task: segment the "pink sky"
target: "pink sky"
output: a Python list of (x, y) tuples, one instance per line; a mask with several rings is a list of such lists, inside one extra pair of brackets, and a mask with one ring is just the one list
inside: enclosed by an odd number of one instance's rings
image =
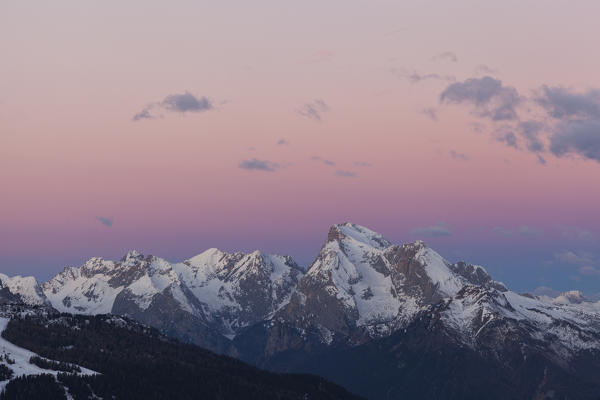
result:
[[(316, 254), (330, 224), (349, 220), (363, 224), (400, 242), (421, 236), (450, 259), (461, 258), (487, 264), (493, 272), (523, 289), (552, 284), (560, 290), (580, 285), (588, 292), (600, 292), (600, 217), (600, 162), (580, 151), (559, 156), (548, 149), (556, 124), (533, 99), (544, 84), (578, 94), (600, 87), (600, 57), (597, 50), (599, 4), (595, 2), (433, 1), (278, 2), (274, 1), (212, 3), (127, 1), (118, 3), (69, 1), (57, 3), (9, 1), (0, 3), (0, 184), (0, 269), (10, 274), (19, 273), (48, 277), (67, 263), (76, 264), (96, 254), (114, 258), (131, 248), (181, 260), (212, 246), (228, 250), (257, 248), (293, 255), (307, 265)], [(540, 154), (527, 150), (521, 136), (518, 150), (495, 139), (497, 128), (519, 121), (496, 121), (473, 114), (478, 110), (469, 102), (440, 103), (440, 95), (450, 85), (487, 75), (516, 90), (523, 99), (518, 106), (519, 120), (534, 119), (548, 125), (540, 136), (545, 148)], [(210, 111), (180, 113), (156, 104), (169, 96), (187, 93), (211, 101)], [(582, 277), (575, 265), (559, 266), (559, 251), (572, 251), (592, 259), (599, 274)], [(239, 163), (256, 159), (277, 167), (275, 171), (241, 169)], [(131, 119), (151, 103), (153, 119)], [(444, 236), (423, 234), (429, 227), (442, 227), (450, 233)], [(308, 104), (318, 111), (320, 120), (302, 115)], [(435, 108), (435, 122), (421, 111)], [(99, 216), (112, 219), (110, 228), (97, 220)], [(473, 122), (484, 126), (482, 133), (473, 130)], [(585, 118), (597, 121), (593, 110)], [(313, 156), (336, 163), (329, 166)], [(425, 78), (411, 83), (410, 75)]]

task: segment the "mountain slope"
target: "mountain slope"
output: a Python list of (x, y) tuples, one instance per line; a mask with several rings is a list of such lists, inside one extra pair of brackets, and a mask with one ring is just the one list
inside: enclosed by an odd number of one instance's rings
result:
[[(305, 375), (285, 375), (265, 372), (228, 357), (218, 355), (193, 345), (183, 344), (160, 335), (157, 331), (123, 318), (105, 315), (91, 316), (59, 314), (50, 310), (28, 312), (25, 318), (22, 309), (11, 312), (11, 318), (2, 334), (3, 340), (51, 359), (84, 366), (99, 373), (89, 375), (49, 372), (56, 375), (56, 379), (30, 377), (26, 379), (15, 379), (6, 385), (6, 392), (0, 395), (0, 399), (13, 398), (49, 398), (48, 393), (57, 393), (56, 388), (64, 388), (65, 396), (55, 398), (67, 398), (66, 393), (75, 400), (93, 398), (152, 399), (193, 399), (197, 398), (228, 399), (246, 398), (251, 399), (358, 399), (345, 390), (318, 377)], [(23, 396), (31, 392), (31, 386), (37, 386), (39, 397)]]

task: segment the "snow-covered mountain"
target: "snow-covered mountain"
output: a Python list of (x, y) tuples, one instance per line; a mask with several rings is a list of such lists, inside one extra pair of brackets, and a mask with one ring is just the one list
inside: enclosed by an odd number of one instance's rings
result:
[(91, 314), (113, 313), (119, 315), (126, 315), (160, 329), (167, 333), (222, 352), (229, 352), (229, 344), (225, 336), (233, 337), (238, 329), (264, 320), (287, 303), (298, 281), (302, 275), (302, 270), (290, 257), (265, 254), (258, 251), (249, 254), (239, 253), (224, 253), (214, 248), (181, 263), (170, 263), (163, 259), (152, 256), (145, 256), (135, 251), (129, 252), (118, 262), (93, 257), (80, 267), (69, 267), (41, 286), (42, 295), (59, 311), (72, 313)]
[[(353, 353), (359, 359), (373, 352), (384, 358), (394, 353), (401, 358), (408, 354), (434, 351), (432, 358), (449, 351), (450, 356), (460, 358), (466, 351), (475, 363), (502, 370), (507, 381), (514, 378), (505, 366), (525, 365), (536, 372), (539, 386), (549, 392), (558, 390), (544, 373), (557, 374), (556, 381), (568, 388), (581, 365), (590, 366), (600, 359), (600, 303), (590, 302), (577, 291), (566, 292), (554, 298), (512, 292), (503, 284), (493, 280), (483, 267), (462, 262), (450, 263), (421, 241), (400, 245), (394, 244), (379, 234), (357, 224), (347, 223), (332, 226), (318, 255), (305, 273), (290, 257), (253, 253), (225, 253), (213, 248), (181, 263), (170, 263), (161, 258), (130, 252), (118, 262), (93, 257), (80, 267), (70, 267), (40, 286), (31, 278), (0, 276), (0, 298), (36, 304), (50, 304), (59, 311), (88, 314), (110, 313), (127, 316), (157, 328), (170, 335), (274, 369), (321, 373), (339, 383), (353, 385), (321, 369), (325, 365), (331, 366)], [(534, 390), (524, 384), (519, 390)], [(321, 362), (328, 356), (332, 364)], [(345, 349), (343, 356), (335, 352)]]

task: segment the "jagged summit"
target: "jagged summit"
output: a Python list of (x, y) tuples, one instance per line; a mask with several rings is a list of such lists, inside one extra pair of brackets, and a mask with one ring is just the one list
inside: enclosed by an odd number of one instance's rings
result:
[(363, 244), (381, 249), (391, 246), (391, 242), (381, 235), (367, 228), (350, 222), (348, 222), (341, 224), (337, 224), (330, 227), (327, 238), (327, 242), (338, 240), (343, 240), (344, 238), (348, 238)]

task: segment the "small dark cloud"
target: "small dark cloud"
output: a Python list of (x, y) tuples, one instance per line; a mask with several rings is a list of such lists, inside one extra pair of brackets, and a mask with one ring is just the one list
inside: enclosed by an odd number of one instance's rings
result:
[(452, 158), (456, 160), (458, 160), (465, 161), (469, 159), (469, 157), (463, 153), (459, 153), (454, 150), (450, 150), (449, 153)]
[(273, 172), (279, 169), (280, 165), (276, 163), (269, 161), (265, 160), (261, 160), (254, 158), (250, 160), (244, 160), (239, 163), (238, 167), (242, 169), (249, 170), (255, 170), (262, 171)]
[(501, 81), (488, 76), (480, 78), (470, 78), (462, 82), (456, 82), (451, 84), (440, 94), (440, 103), (469, 104), (474, 106), (472, 112), (476, 115), (483, 118), (488, 118), (494, 121), (516, 120), (518, 117), (515, 108), (520, 103), (521, 99), (516, 89), (510, 86), (503, 85)]
[(550, 151), (558, 157), (569, 155), (578, 155), (584, 158), (594, 160), (600, 162), (600, 120), (571, 120), (559, 123), (554, 129), (550, 137)]
[(432, 57), (430, 61), (443, 61), (456, 62), (459, 60), (458, 59), (455, 53), (451, 51), (446, 51)]
[(213, 105), (209, 99), (205, 97), (198, 98), (188, 92), (184, 92), (186, 93), (169, 95), (160, 103), (166, 110), (171, 111), (184, 113), (187, 112), (201, 112), (213, 109)]
[(304, 104), (297, 112), (302, 116), (318, 121), (322, 121), (323, 114), (330, 110), (329, 106), (322, 100), (316, 99), (312, 102)]
[(449, 227), (441, 222), (431, 226), (414, 228), (411, 232), (412, 235), (417, 236), (437, 237), (450, 236), (453, 234)]
[(107, 217), (97, 216), (96, 219), (98, 221), (107, 227), (111, 227), (113, 225), (114, 219), (111, 217)]
[(197, 113), (207, 111), (214, 109), (212, 102), (206, 97), (197, 97), (187, 91), (181, 94), (174, 94), (166, 96), (162, 101), (155, 103), (151, 103), (146, 106), (138, 113), (133, 116), (133, 121), (138, 121), (144, 119), (152, 119), (157, 117), (151, 113), (156, 108), (171, 112), (178, 112), (180, 113), (193, 112)]
[(540, 155), (538, 153), (537, 158), (537, 160), (539, 164), (544, 165), (546, 165), (547, 162), (545, 158), (544, 158)]
[(320, 162), (326, 165), (331, 166), (335, 166), (335, 162), (331, 161), (332, 160), (323, 159), (322, 157), (318, 156), (312, 156), (310, 159), (314, 161)]
[(353, 178), (358, 176), (358, 174), (356, 172), (344, 170), (337, 170), (335, 173), (336, 176), (341, 177)]
[(354, 165), (358, 167), (371, 167), (372, 165), (371, 163), (362, 161), (358, 161), (354, 162)]
[(134, 121), (138, 121), (144, 119), (151, 119), (155, 118), (151, 113), (151, 111), (154, 106), (153, 105), (149, 105), (145, 107), (141, 110), (141, 111), (133, 116), (132, 120)]
[(290, 143), (287, 139), (283, 138), (277, 141), (277, 145), (283, 146), (285, 145), (289, 145)]
[(437, 121), (437, 110), (434, 108), (429, 107), (422, 110), (421, 113), (426, 116), (433, 121)]

